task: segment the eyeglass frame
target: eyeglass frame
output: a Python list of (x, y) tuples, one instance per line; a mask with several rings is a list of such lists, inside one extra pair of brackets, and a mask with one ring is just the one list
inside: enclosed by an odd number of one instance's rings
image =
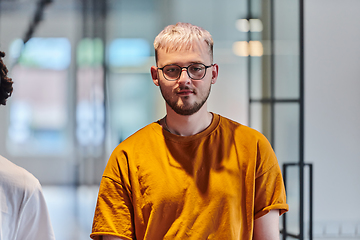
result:
[[(182, 67), (176, 64), (170, 64), (166, 65), (161, 68), (158, 67), (157, 69), (162, 71), (163, 75), (164, 78), (168, 81), (176, 81), (180, 78), (184, 68), (186, 69), (187, 74), (189, 78), (196, 81), (201, 80), (206, 76), (206, 70), (211, 67), (215, 65), (216, 64), (212, 64), (207, 66), (205, 64), (201, 63), (192, 63), (186, 67)], [(200, 64), (204, 66), (205, 68), (205, 72), (202, 78), (198, 79), (193, 79), (190, 75), (189, 70), (188, 70), (190, 66), (194, 65), (195, 64)], [(182, 69), (181, 70), (179, 75), (178, 78), (170, 80), (166, 78), (165, 74), (163, 70), (163, 69), (168, 66), (177, 66)]]

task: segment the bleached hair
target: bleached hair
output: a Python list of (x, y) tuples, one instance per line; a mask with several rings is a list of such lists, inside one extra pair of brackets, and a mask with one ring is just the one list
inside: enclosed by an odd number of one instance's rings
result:
[(154, 41), (155, 57), (156, 63), (158, 59), (157, 53), (159, 49), (164, 49), (166, 52), (184, 50), (190, 50), (195, 44), (199, 44), (203, 41), (208, 45), (208, 51), (210, 55), (211, 61), (213, 61), (213, 40), (211, 34), (206, 30), (200, 27), (187, 23), (178, 22), (176, 25), (170, 25), (164, 28), (157, 36)]

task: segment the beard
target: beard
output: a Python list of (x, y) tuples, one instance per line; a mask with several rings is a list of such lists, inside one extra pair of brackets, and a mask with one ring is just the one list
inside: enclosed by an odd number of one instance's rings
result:
[[(200, 99), (193, 103), (190, 103), (185, 100), (190, 98), (186, 96), (182, 98), (186, 101), (184, 101), (180, 104), (179, 102), (179, 98), (177, 97), (172, 97), (171, 95), (175, 94), (172, 92), (168, 92), (164, 91), (160, 84), (159, 86), (163, 97), (166, 102), (176, 113), (180, 115), (187, 116), (191, 115), (199, 111), (200, 110), (207, 100), (210, 94), (211, 88), (211, 84), (209, 87), (207, 91), (200, 95)], [(177, 90), (190, 89), (190, 88), (186, 86), (187, 87), (179, 87), (179, 88), (174, 91), (177, 92)]]

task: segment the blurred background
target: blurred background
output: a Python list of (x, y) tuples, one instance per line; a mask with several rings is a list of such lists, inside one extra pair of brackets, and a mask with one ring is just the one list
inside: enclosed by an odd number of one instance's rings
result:
[(57, 240), (89, 239), (99, 183), (109, 155), (119, 143), (140, 128), (163, 117), (166, 109), (158, 89), (151, 81), (150, 67), (155, 65), (153, 43), (155, 36), (167, 25), (182, 21), (206, 28), (214, 37), (214, 61), (220, 65), (219, 78), (209, 98), (209, 110), (254, 128), (265, 134), (273, 145), (285, 178), (290, 211), (281, 218), (282, 238), (287, 239), (360, 239), (360, 211), (358, 206), (360, 197), (359, 151), (360, 137), (360, 43), (360, 1), (354, 0), (136, 0), (0, 0), (0, 49), (7, 54), (4, 60), (14, 81), (14, 92), (6, 107), (0, 108), (0, 154), (31, 172), (41, 182)]

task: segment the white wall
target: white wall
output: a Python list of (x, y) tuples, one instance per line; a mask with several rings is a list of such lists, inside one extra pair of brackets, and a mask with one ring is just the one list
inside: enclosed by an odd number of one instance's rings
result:
[[(360, 172), (360, 58), (360, 0), (305, 0), (305, 161), (314, 163), (314, 205), (315, 235), (319, 237), (321, 233), (340, 237), (342, 231), (357, 239), (360, 239)], [(357, 234), (354, 232), (358, 227)]]

